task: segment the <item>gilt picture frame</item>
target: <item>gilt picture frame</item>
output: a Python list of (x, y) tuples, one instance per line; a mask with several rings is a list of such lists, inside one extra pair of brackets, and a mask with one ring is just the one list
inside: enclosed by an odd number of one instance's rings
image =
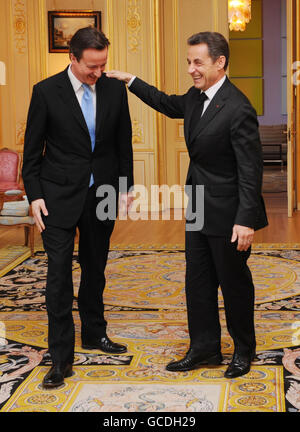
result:
[(101, 28), (101, 11), (88, 11), (84, 10), (68, 11), (48, 11), (48, 24), (49, 46), (49, 53), (69, 53), (69, 43), (72, 37), (78, 29), (85, 27), (94, 27), (100, 30)]

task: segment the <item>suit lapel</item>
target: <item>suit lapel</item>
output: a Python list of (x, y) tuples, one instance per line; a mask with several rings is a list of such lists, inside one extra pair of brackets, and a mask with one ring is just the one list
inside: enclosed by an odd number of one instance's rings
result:
[[(193, 131), (188, 131), (190, 132), (189, 139), (190, 144), (202, 131), (213, 119), (217, 114), (221, 111), (225, 104), (228, 96), (228, 89), (229, 81), (227, 77), (226, 80), (210, 102), (207, 108), (201, 118), (197, 126)], [(192, 109), (188, 121), (188, 126), (190, 123), (191, 116), (193, 110)], [(193, 108), (195, 106), (193, 103)]]
[(106, 115), (108, 98), (108, 91), (109, 93), (108, 86), (106, 80), (107, 80), (106, 76), (103, 74), (97, 82), (96, 87), (97, 100), (96, 109), (96, 137), (100, 137), (100, 140), (103, 131), (105, 115)]
[[(75, 119), (86, 133), (89, 139), (89, 133), (82, 111), (75, 93), (67, 73), (68, 67), (62, 74), (61, 79), (58, 84), (60, 96), (74, 117)], [(91, 143), (87, 140), (88, 147)]]
[(184, 123), (184, 129), (186, 140), (186, 142), (190, 142), (190, 132), (191, 134), (190, 128), (190, 124), (192, 116), (193, 111), (199, 98), (199, 90), (195, 88), (194, 87), (194, 91), (192, 95), (191, 100), (187, 105), (186, 119)]

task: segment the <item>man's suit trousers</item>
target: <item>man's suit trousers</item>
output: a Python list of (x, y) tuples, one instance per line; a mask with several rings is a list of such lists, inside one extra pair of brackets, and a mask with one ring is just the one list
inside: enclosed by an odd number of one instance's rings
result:
[(200, 232), (186, 231), (186, 290), (188, 321), (191, 347), (200, 352), (209, 353), (221, 352), (221, 331), (218, 307), (218, 287), (220, 286), (223, 294), (227, 327), (234, 342), (235, 351), (242, 355), (249, 355), (255, 351), (254, 308), (254, 287), (251, 274), (247, 264), (251, 249), (244, 251), (237, 251), (237, 242), (231, 243), (230, 237), (222, 237), (205, 235)]
[(74, 325), (72, 313), (73, 295), (72, 266), (72, 260), (74, 248), (74, 241), (77, 226), (79, 230), (79, 243), (78, 254), (81, 271), (81, 277), (78, 298), (78, 305), (81, 321), (81, 338), (98, 339), (106, 335), (106, 322), (104, 318), (103, 292), (105, 285), (105, 277), (104, 273), (108, 255), (110, 238), (115, 222), (103, 223), (96, 218), (96, 192), (94, 186), (89, 189), (83, 211), (76, 226), (66, 229), (47, 225), (47, 218), (45, 218), (46, 229), (42, 233), (44, 247), (48, 257), (48, 269), (46, 289), (46, 303), (49, 323), (48, 336), (49, 351), (53, 362), (73, 363), (74, 355)]

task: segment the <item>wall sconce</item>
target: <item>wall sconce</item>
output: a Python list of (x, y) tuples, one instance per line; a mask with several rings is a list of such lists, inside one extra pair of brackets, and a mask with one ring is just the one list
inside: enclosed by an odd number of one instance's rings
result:
[(228, 17), (229, 27), (231, 31), (245, 31), (246, 25), (250, 21), (251, 17), (251, 0), (228, 0)]

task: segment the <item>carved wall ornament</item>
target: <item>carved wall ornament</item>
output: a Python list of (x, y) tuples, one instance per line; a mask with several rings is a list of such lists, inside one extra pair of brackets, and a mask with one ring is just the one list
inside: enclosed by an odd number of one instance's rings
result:
[(137, 120), (135, 118), (132, 122), (132, 143), (135, 144), (140, 144), (144, 143), (143, 132), (142, 124)]
[(19, 151), (19, 149), (23, 150), (24, 144), (24, 138), (26, 126), (26, 120), (25, 120), (18, 122), (16, 126), (16, 142), (17, 148)]
[(19, 54), (24, 54), (26, 50), (26, 3), (22, 0), (14, 0), (13, 7), (13, 16), (14, 32), (15, 48)]
[(129, 42), (129, 50), (133, 52), (137, 52), (140, 46), (140, 39), (141, 21), (141, 17), (139, 0), (128, 0), (128, 6), (127, 23)]

